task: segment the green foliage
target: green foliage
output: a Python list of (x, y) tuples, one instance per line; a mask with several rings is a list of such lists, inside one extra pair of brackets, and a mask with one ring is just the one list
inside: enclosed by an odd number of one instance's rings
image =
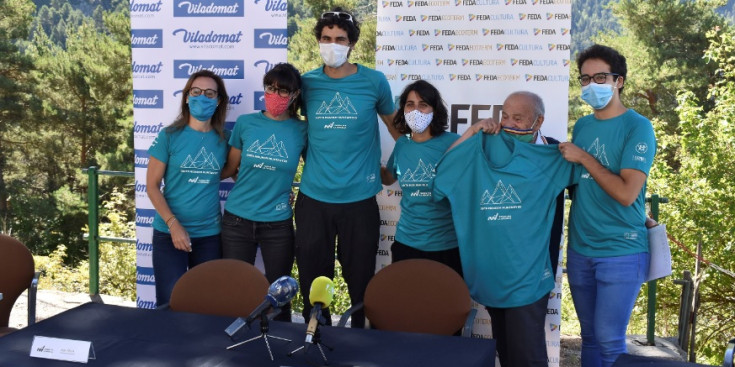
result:
[[(100, 294), (119, 296), (131, 300), (135, 300), (136, 272), (136, 252), (135, 247), (128, 244), (102, 242), (99, 247), (100, 259)], [(34, 256), (37, 270), (43, 272), (39, 284), (40, 289), (49, 289), (77, 293), (87, 293), (89, 288), (89, 260), (80, 261), (77, 265), (68, 265), (66, 260), (67, 256), (67, 249), (66, 245), (60, 245), (48, 256)], [(115, 190), (110, 196), (110, 199), (104, 202), (101, 209), (101, 219), (99, 228), (101, 236), (135, 238), (135, 223), (129, 219), (125, 209), (128, 201), (125, 195)]]
[[(332, 278), (335, 286), (335, 291), (334, 298), (330, 306), (331, 314), (336, 315), (342, 315), (351, 305), (347, 285), (342, 276), (342, 268), (338, 261), (335, 264), (335, 276)], [(300, 314), (303, 310), (303, 298), (300, 292), (292, 299), (292, 309), (294, 313)], [(295, 279), (299, 279), (298, 269), (295, 263), (292, 269), (292, 275)]]

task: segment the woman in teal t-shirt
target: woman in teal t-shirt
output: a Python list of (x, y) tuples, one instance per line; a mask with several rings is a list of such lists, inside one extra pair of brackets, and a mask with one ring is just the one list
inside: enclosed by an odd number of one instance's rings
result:
[(436, 201), (432, 198), (431, 182), (435, 175), (434, 167), (449, 147), (459, 138), (457, 134), (445, 131), (447, 127), (448, 113), (438, 90), (428, 82), (420, 80), (407, 86), (400, 97), (398, 110), (393, 123), (396, 129), (403, 135), (397, 141), (386, 167), (381, 168), (381, 178), (384, 185), (392, 185), (397, 179), (403, 192), (401, 200), (401, 213), (397, 226), (395, 240), (391, 247), (392, 261), (420, 258), (435, 260), (449, 266), (462, 275), (462, 270), (458, 248), (458, 244), (448, 200)]
[[(236, 175), (236, 181), (225, 205), (222, 230), (223, 256), (254, 263), (259, 245), (262, 253), (267, 280), (271, 283), (282, 276), (291, 274), (294, 258), (294, 231), (290, 201), (292, 184), (302, 154), (306, 147), (307, 124), (297, 118), (297, 110), (300, 103), (301, 79), (298, 71), (290, 64), (282, 63), (275, 66), (265, 74), (263, 81), (265, 92), (265, 111), (240, 116), (237, 120), (230, 141), (231, 146), (226, 167), (222, 173), (222, 179)], [(290, 322), (291, 316), (290, 304), (286, 304), (276, 319)]]
[[(153, 223), (152, 256), (156, 293), (156, 302), (159, 306), (168, 303), (174, 284), (188, 269), (203, 262), (221, 257), (220, 228), (220, 201), (219, 194), (220, 172), (227, 155), (227, 136), (224, 125), (228, 102), (228, 97), (223, 80), (217, 75), (207, 70), (202, 70), (191, 75), (182, 92), (180, 114), (174, 123), (162, 130), (149, 148), (150, 157), (146, 177), (147, 193), (156, 212)], [(165, 185), (160, 191), (162, 179)]]

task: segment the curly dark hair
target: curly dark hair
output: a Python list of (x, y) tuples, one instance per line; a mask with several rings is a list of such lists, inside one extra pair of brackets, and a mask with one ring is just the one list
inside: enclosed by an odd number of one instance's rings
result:
[(433, 108), (433, 118), (429, 126), (430, 136), (437, 136), (442, 134), (448, 127), (448, 114), (446, 106), (438, 90), (430, 83), (424, 80), (419, 80), (405, 87), (399, 99), (399, 108), (396, 113), (393, 123), (396, 129), (402, 134), (406, 134), (412, 132), (405, 120), (404, 111), (408, 96), (411, 91), (415, 91), (419, 97)]
[[(328, 12), (326, 12), (318, 20), (313, 30), (315, 36), (318, 42), (321, 38), (322, 32), (325, 26), (331, 28), (335, 26), (346, 31), (351, 45), (353, 45), (358, 41), (360, 34), (360, 24), (352, 13), (345, 10), (340, 7), (336, 7)], [(342, 17), (331, 15), (331, 13), (344, 13), (350, 16), (351, 20), (346, 19)]]
[[(581, 68), (584, 62), (590, 59), (598, 59), (603, 61), (609, 65), (612, 73), (622, 76), (624, 81), (627, 80), (627, 69), (626, 58), (613, 48), (602, 45), (596, 44), (586, 49), (579, 54), (576, 59), (578, 70), (581, 76)], [(619, 94), (623, 94), (623, 86), (619, 88)]]

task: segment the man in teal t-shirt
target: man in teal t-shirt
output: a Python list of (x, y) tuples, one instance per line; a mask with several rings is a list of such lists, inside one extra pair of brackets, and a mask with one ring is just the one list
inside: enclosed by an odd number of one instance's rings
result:
[(624, 106), (620, 98), (627, 79), (627, 65), (625, 57), (610, 47), (595, 44), (579, 54), (577, 60), (582, 99), (594, 109), (594, 113), (578, 120), (574, 126), (572, 143), (561, 143), (559, 149), (568, 161), (581, 164), (579, 184), (574, 191), (569, 219), (569, 247), (567, 253), (568, 279), (582, 334), (582, 365), (610, 367), (626, 349), (626, 328), (641, 285), (648, 273), (649, 260), (645, 211), (646, 182), (656, 151), (656, 141), (651, 121)]
[[(308, 295), (312, 280), (319, 276), (334, 277), (335, 241), (339, 241), (337, 253), (350, 294), (352, 305), (362, 301), (367, 284), (374, 273), (379, 236), (380, 218), (375, 196), (382, 188), (380, 177), (380, 143), (378, 114), (391, 131), (394, 108), (391, 91), (385, 76), (380, 72), (346, 61), (359, 37), (359, 24), (353, 15), (338, 8), (321, 15), (314, 29), (324, 65), (302, 75), (304, 104), (301, 109), (308, 119), (308, 146), (299, 194), (295, 206), (296, 236), (296, 253), (301, 289), (304, 300), (304, 317), (308, 319), (311, 309)], [(352, 316), (352, 327), (364, 327), (364, 315), (360, 312)], [(324, 309), (325, 315), (329, 315), (328, 309)]]

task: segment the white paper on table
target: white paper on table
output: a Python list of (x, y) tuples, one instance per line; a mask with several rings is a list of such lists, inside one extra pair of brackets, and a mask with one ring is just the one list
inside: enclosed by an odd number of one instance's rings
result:
[(30, 357), (76, 362), (87, 363), (89, 359), (95, 359), (94, 350), (91, 341), (84, 341), (38, 336), (34, 336), (30, 352)]

